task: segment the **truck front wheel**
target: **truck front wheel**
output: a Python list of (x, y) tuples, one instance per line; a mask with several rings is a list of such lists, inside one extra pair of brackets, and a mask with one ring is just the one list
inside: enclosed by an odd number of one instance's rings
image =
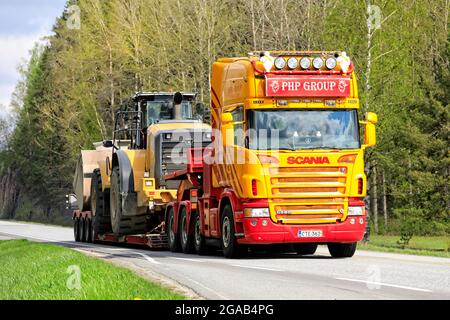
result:
[(222, 215), (221, 224), (222, 235), (221, 240), (223, 253), (224, 257), (229, 258), (236, 258), (242, 255), (243, 251), (243, 247), (239, 246), (235, 233), (234, 221), (232, 209), (230, 205), (225, 205)]
[(354, 243), (347, 244), (339, 243), (329, 243), (328, 246), (329, 251), (332, 257), (337, 258), (341, 258), (352, 257), (356, 250), (357, 244), (356, 242)]
[(318, 245), (317, 244), (305, 243), (294, 244), (295, 251), (296, 251), (298, 255), (311, 255), (315, 253), (317, 249)]

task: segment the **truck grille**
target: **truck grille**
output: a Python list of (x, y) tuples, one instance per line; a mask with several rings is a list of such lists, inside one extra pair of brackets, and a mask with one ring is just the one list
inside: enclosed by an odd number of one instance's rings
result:
[(345, 199), (347, 178), (346, 177), (347, 169), (344, 167), (308, 167), (282, 168), (270, 168), (270, 191), (272, 195), (270, 203), (273, 221), (284, 223), (306, 224), (321, 223), (335, 223), (343, 218), (346, 207)]

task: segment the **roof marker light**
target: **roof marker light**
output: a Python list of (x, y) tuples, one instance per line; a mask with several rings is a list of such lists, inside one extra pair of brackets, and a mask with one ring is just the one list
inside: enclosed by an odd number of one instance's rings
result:
[(285, 59), (281, 57), (277, 57), (274, 62), (275, 67), (279, 70), (283, 69), (286, 65), (286, 63)]
[(298, 66), (298, 62), (297, 58), (291, 57), (290, 59), (289, 57), (287, 64), (289, 68), (289, 69), (293, 70), (291, 69), (296, 69)]
[(329, 70), (333, 70), (336, 67), (337, 63), (336, 59), (334, 58), (328, 58), (326, 61), (326, 66)]
[(308, 58), (305, 57), (300, 60), (300, 65), (303, 70), (310, 69), (311, 64), (311, 60)]
[(323, 66), (324, 62), (322, 58), (320, 57), (315, 57), (313, 61), (313, 65), (315, 69), (321, 69)]

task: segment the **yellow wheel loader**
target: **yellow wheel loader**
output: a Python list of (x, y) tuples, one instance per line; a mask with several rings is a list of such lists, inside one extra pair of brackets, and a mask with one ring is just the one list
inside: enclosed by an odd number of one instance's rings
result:
[(204, 105), (196, 101), (196, 94), (183, 92), (142, 92), (136, 94), (122, 105), (116, 116), (112, 140), (105, 141), (96, 144), (96, 150), (82, 151), (75, 175), (74, 186), (78, 210), (74, 210), (74, 231), (79, 241), (91, 242), (96, 240), (127, 241), (125, 236), (154, 234), (163, 247), (164, 242), (165, 208), (168, 203), (176, 199), (179, 181), (165, 180), (164, 176), (186, 168), (187, 162), (187, 151), (195, 146), (201, 148), (211, 144), (211, 127), (203, 122)]

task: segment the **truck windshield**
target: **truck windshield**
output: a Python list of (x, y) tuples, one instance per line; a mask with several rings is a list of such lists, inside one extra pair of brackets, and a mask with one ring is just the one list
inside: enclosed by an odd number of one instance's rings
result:
[(249, 131), (249, 149), (270, 150), (284, 149), (291, 150), (320, 149), (354, 149), (360, 147), (357, 110), (250, 110), (248, 115)]
[[(158, 120), (164, 120), (183, 119), (185, 120), (192, 119), (192, 105), (191, 101), (182, 101), (180, 108), (177, 112), (172, 101), (146, 101), (146, 113), (147, 117), (146, 122), (149, 126), (154, 123)], [(179, 111), (178, 117), (176, 116)]]

